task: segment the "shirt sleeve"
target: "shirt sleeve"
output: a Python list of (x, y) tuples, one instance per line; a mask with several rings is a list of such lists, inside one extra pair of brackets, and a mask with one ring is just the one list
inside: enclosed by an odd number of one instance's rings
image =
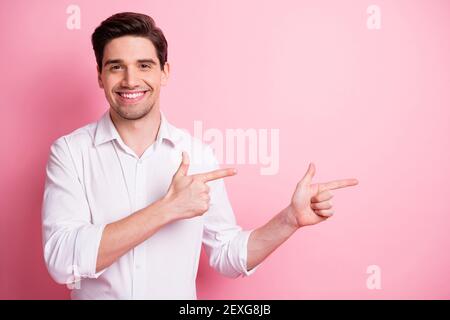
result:
[[(237, 223), (230, 203), (228, 197), (223, 179), (219, 179), (207, 183), (210, 187), (210, 205), (209, 209), (204, 215), (204, 220), (203, 243), (208, 256), (210, 266), (226, 277), (235, 278), (242, 276), (249, 276), (254, 273), (259, 265), (247, 272), (247, 251), (249, 236), (254, 229), (248, 230), (243, 230)], [(218, 169), (219, 165), (211, 149), (207, 147), (208, 171)]]
[(42, 223), (44, 258), (49, 273), (56, 282), (63, 284), (73, 283), (83, 278), (98, 278), (105, 270), (96, 273), (97, 256), (101, 238), (105, 225), (95, 225), (91, 223), (90, 211), (81, 182), (78, 177), (75, 164), (69, 146), (65, 137), (61, 137), (52, 144), (46, 170), (46, 177), (42, 211)]

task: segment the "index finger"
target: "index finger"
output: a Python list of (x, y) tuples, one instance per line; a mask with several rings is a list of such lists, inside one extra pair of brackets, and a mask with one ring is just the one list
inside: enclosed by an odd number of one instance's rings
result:
[(225, 169), (220, 169), (204, 173), (192, 175), (195, 177), (203, 181), (203, 182), (207, 182), (235, 175), (237, 173), (236, 169), (232, 168), (229, 168)]
[(356, 185), (358, 184), (358, 180), (356, 179), (339, 179), (341, 180), (336, 180), (324, 183), (320, 183), (319, 186), (320, 190), (322, 191), (326, 190), (330, 190), (347, 187)]

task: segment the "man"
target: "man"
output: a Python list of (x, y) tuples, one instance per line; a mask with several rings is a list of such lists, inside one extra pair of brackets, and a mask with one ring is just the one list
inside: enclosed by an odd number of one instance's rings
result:
[(203, 242), (211, 266), (227, 277), (250, 276), (265, 258), (300, 228), (326, 220), (333, 214), (330, 190), (358, 184), (357, 179), (347, 179), (318, 184), (311, 183), (316, 168), (312, 163), (294, 192), (291, 203), (260, 228), (245, 231), (237, 225), (222, 179), (236, 174), (235, 169), (220, 169), (211, 148), (171, 125), (160, 111), (160, 88), (168, 83), (167, 41), (150, 16), (134, 13), (119, 13), (102, 22), (91, 37), (97, 63), (99, 86), (103, 89), (110, 108), (98, 122), (92, 123), (56, 140), (51, 147), (48, 163), (42, 216), (43, 222), (44, 257), (50, 274), (59, 283), (73, 283), (72, 299), (196, 299), (195, 283), (201, 246)]

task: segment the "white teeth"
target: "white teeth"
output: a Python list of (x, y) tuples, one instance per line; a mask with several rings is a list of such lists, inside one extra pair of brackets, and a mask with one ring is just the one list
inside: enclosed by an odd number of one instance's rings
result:
[(125, 93), (120, 93), (121, 96), (128, 99), (135, 99), (145, 94), (143, 93), (145, 92), (139, 92), (137, 93), (131, 93), (133, 94)]

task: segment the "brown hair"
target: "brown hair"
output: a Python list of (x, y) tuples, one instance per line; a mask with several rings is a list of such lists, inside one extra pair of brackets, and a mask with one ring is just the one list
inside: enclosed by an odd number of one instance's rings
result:
[(155, 46), (161, 69), (162, 71), (167, 60), (168, 44), (161, 29), (155, 25), (154, 20), (149, 16), (144, 14), (129, 12), (121, 12), (113, 15), (105, 20), (97, 27), (92, 35), (91, 40), (95, 54), (100, 73), (102, 70), (102, 64), (104, 48), (108, 42), (115, 38), (127, 35), (131, 35), (144, 37), (150, 40), (153, 44)]

